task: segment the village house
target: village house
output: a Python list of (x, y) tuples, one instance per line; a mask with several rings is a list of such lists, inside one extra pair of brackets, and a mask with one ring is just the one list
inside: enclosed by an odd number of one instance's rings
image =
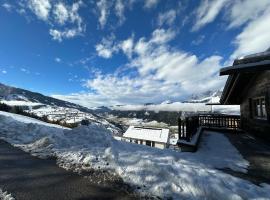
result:
[(139, 127), (141, 126), (130, 126), (127, 130), (123, 135), (122, 140), (128, 142), (140, 144), (158, 148), (163, 149), (168, 147), (169, 137), (169, 129), (163, 128)]
[(241, 129), (248, 132), (265, 138), (270, 139), (270, 48), (265, 52), (251, 55), (243, 57), (234, 61), (233, 65), (222, 69), (221, 68), (220, 75), (229, 75), (220, 100), (220, 103), (226, 105), (240, 105), (241, 115)]

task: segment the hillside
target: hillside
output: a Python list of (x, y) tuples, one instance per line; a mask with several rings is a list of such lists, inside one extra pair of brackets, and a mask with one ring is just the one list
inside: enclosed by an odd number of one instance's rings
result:
[(87, 120), (96, 124), (101, 124), (111, 131), (113, 133), (117, 135), (123, 131), (117, 127), (119, 125), (115, 125), (107, 121), (106, 119), (95, 114), (92, 110), (76, 104), (49, 97), (42, 94), (23, 89), (8, 86), (0, 83), (0, 102), (6, 104), (10, 106), (18, 106), (26, 112), (33, 114), (39, 117), (46, 117), (52, 121), (57, 121), (63, 123), (71, 124), (75, 124), (79, 123), (83, 120)]
[(62, 107), (71, 108), (77, 109), (83, 112), (91, 112), (91, 110), (85, 107), (76, 104), (46, 96), (42, 94), (23, 89), (18, 88), (5, 85), (1, 83), (0, 84), (0, 100), (4, 103), (5, 103), (9, 105), (28, 106), (38, 106), (45, 105)]

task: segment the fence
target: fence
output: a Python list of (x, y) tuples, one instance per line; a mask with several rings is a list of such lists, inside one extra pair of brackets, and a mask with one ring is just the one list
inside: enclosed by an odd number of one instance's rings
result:
[(209, 128), (216, 128), (229, 129), (236, 130), (240, 129), (241, 125), (240, 116), (234, 115), (225, 115), (205, 114), (206, 115), (201, 114), (203, 115), (190, 116), (185, 118), (184, 120), (178, 119), (178, 125), (179, 139), (183, 139), (189, 141), (196, 132), (199, 127), (201, 126)]

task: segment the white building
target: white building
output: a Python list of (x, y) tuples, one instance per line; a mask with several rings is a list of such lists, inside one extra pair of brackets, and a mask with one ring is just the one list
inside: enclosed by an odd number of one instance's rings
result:
[(169, 129), (159, 128), (153, 128), (134, 126), (130, 126), (126, 132), (124, 134), (122, 140), (129, 142), (145, 145), (158, 148), (163, 149), (168, 147), (169, 137)]

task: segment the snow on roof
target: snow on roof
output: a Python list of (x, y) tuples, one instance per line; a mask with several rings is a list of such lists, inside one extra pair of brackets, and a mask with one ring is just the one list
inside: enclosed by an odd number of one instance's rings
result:
[(269, 49), (263, 52), (252, 54), (240, 57), (235, 60), (233, 65), (235, 66), (236, 65), (252, 63), (260, 62), (261, 61), (270, 60), (270, 47)]
[(137, 126), (130, 126), (126, 132), (124, 133), (123, 137), (131, 138), (136, 139), (153, 141), (157, 142), (166, 143), (168, 142), (169, 130), (170, 129), (158, 128), (139, 127)]

